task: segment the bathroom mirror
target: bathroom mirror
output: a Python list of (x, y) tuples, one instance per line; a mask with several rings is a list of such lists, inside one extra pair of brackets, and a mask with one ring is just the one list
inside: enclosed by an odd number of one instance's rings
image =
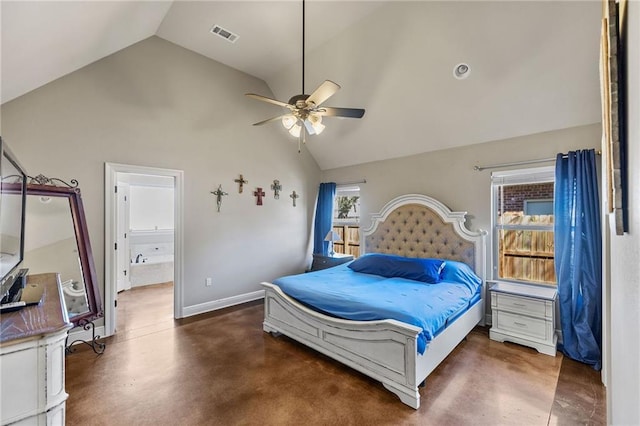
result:
[[(103, 315), (97, 280), (80, 191), (75, 180), (70, 185), (60, 180), (37, 176), (27, 186), (27, 197), (25, 227), (25, 258), (23, 264), (25, 268), (29, 268), (29, 274), (55, 272), (59, 274), (69, 319), (75, 326), (82, 325)], [(63, 182), (66, 186), (55, 186), (53, 180)]]

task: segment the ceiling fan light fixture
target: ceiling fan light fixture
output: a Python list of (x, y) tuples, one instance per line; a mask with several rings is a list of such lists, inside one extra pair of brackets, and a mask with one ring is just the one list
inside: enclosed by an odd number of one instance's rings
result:
[(309, 135), (313, 135), (316, 134), (315, 128), (314, 127), (311, 122), (307, 119), (303, 121), (306, 131)]
[(289, 130), (295, 125), (297, 121), (296, 117), (290, 114), (288, 115), (284, 115), (281, 120), (283, 125), (285, 129)]
[(307, 120), (313, 129), (313, 132), (317, 135), (321, 134), (324, 129), (325, 129), (325, 125), (322, 124), (322, 116), (318, 115), (310, 115)]
[[(340, 85), (327, 79), (309, 95), (305, 94), (305, 0), (302, 0), (302, 94), (295, 95), (289, 99), (288, 103), (252, 93), (246, 93), (245, 95), (254, 99), (276, 105), (289, 110), (285, 114), (255, 123), (253, 125), (261, 125), (281, 120), (282, 125), (290, 134), (298, 139), (298, 153), (302, 144), (306, 143), (306, 135), (317, 135), (323, 132), (325, 126), (322, 122), (323, 116), (336, 117), (361, 118), (366, 113), (364, 109), (320, 106), (340, 89)], [(219, 29), (218, 34), (224, 29)], [(222, 36), (229, 32), (225, 31)]]
[(297, 138), (299, 138), (301, 133), (302, 128), (301, 124), (300, 124), (296, 122), (294, 125), (293, 124), (289, 130), (289, 133), (293, 136)]

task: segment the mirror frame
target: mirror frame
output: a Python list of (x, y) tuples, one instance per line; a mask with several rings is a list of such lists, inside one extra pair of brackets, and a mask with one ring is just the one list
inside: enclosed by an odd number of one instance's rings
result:
[(70, 211), (76, 238), (86, 294), (89, 311), (74, 316), (68, 319), (77, 327), (85, 324), (104, 315), (93, 257), (80, 189), (76, 187), (64, 187), (51, 185), (27, 183), (27, 196), (32, 195), (50, 197), (63, 197), (68, 199), (70, 204)]

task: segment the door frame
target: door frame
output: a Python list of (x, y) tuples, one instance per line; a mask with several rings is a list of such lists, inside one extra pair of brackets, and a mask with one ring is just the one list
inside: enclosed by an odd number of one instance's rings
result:
[(105, 284), (104, 289), (105, 309), (105, 335), (109, 336), (115, 334), (116, 320), (115, 306), (117, 295), (117, 265), (115, 247), (117, 240), (117, 229), (116, 225), (117, 211), (117, 201), (115, 191), (118, 173), (128, 173), (166, 176), (174, 178), (174, 309), (174, 319), (183, 318), (183, 292), (184, 272), (183, 268), (184, 258), (183, 250), (184, 242), (184, 234), (183, 230), (184, 224), (183, 206), (184, 200), (184, 172), (180, 170), (113, 163), (105, 162), (105, 227), (104, 246)]
[[(116, 240), (118, 247), (122, 246), (124, 248), (123, 252), (129, 251), (129, 238), (126, 237), (129, 233), (129, 218), (130, 212), (128, 204), (129, 202), (129, 183), (119, 182), (115, 183), (118, 187), (116, 210), (117, 218), (124, 218), (121, 229), (120, 220), (116, 219)], [(123, 265), (119, 264), (123, 261), (122, 251), (116, 257), (116, 293), (125, 290), (131, 290), (130, 271), (129, 265)], [(123, 267), (126, 267), (123, 280), (125, 281), (123, 286), (121, 287), (118, 282), (121, 277), (121, 272), (123, 272)], [(118, 180), (118, 173), (116, 177)]]

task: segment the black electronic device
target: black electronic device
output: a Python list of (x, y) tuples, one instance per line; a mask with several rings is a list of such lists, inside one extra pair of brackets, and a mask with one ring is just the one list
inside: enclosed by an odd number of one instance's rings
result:
[(9, 297), (15, 297), (17, 290), (14, 286), (14, 280), (20, 273), (16, 272), (24, 258), (24, 238), (26, 202), (27, 176), (26, 172), (9, 149), (4, 139), (0, 136), (0, 282), (2, 290), (2, 299), (10, 292)]
[(27, 268), (23, 268), (19, 270), (14, 279), (15, 280), (14, 285), (18, 285), (22, 288), (26, 287), (27, 277), (29, 269)]
[(3, 293), (3, 297), (0, 301), (0, 305), (3, 304), (19, 301), (22, 293), (23, 287), (23, 281), (18, 275), (10, 277), (8, 285)]
[(27, 267), (19, 270), (17, 274), (7, 280), (12, 285), (3, 287), (2, 298), (0, 301), (0, 309), (4, 312), (11, 310), (15, 310), (28, 305), (39, 303), (43, 292), (32, 289), (25, 291), (26, 286), (26, 282), (28, 271)]

